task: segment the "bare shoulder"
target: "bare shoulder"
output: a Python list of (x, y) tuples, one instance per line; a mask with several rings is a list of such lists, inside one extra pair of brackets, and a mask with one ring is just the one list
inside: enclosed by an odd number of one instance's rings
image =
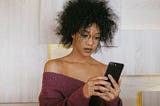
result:
[(101, 67), (106, 68), (108, 66), (106, 64), (99, 61), (95, 59), (93, 60)]
[(94, 59), (96, 64), (98, 64), (94, 66), (98, 67), (99, 70), (101, 70), (101, 73), (104, 74), (107, 68), (107, 64), (106, 64)]
[(52, 60), (48, 60), (46, 63), (44, 68), (44, 72), (51, 72), (60, 73), (61, 67), (61, 65), (62, 63), (60, 59), (54, 59)]
[(101, 69), (100, 67), (102, 75), (104, 75), (106, 71), (107, 67), (107, 65), (103, 63), (100, 63), (100, 65)]

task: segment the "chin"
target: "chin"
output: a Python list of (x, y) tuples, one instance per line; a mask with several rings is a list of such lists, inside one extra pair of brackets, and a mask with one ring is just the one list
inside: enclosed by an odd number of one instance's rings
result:
[(92, 55), (92, 53), (83, 53), (83, 56), (88, 57)]

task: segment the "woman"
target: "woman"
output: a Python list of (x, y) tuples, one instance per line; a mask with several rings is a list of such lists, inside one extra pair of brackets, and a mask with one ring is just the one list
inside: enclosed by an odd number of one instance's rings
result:
[[(61, 58), (50, 60), (47, 62), (44, 69), (42, 90), (39, 97), (40, 106), (122, 106), (122, 102), (119, 97), (120, 89), (120, 80), (118, 84), (117, 84), (112, 76), (104, 77), (104, 75), (107, 65), (100, 62), (91, 57), (91, 54), (99, 50), (101, 41), (105, 45), (111, 44), (112, 42), (113, 35), (117, 28), (116, 19), (117, 17), (109, 7), (107, 2), (103, 0), (72, 0), (67, 2), (64, 8), (63, 12), (60, 13), (57, 20), (59, 24), (57, 28), (57, 34), (62, 36), (61, 42), (64, 46), (68, 48), (72, 46), (72, 50), (71, 53)], [(110, 83), (106, 81), (109, 78), (114, 86), (114, 88), (112, 88)]]

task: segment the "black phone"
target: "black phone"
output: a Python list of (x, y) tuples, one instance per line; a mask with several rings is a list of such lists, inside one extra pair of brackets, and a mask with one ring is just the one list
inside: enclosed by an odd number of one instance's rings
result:
[[(105, 75), (107, 78), (109, 73), (114, 79), (118, 84), (118, 81), (119, 79), (124, 66), (124, 64), (122, 63), (113, 62), (109, 62), (108, 67), (106, 70)], [(110, 82), (112, 87), (114, 88), (109, 78), (107, 81)]]

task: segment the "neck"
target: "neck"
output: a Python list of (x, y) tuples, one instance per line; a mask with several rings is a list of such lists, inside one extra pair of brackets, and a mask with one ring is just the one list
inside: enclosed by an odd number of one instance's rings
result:
[(81, 55), (78, 53), (72, 51), (68, 56), (70, 57), (72, 61), (82, 63), (84, 63), (92, 61), (94, 59), (90, 56), (85, 56)]

